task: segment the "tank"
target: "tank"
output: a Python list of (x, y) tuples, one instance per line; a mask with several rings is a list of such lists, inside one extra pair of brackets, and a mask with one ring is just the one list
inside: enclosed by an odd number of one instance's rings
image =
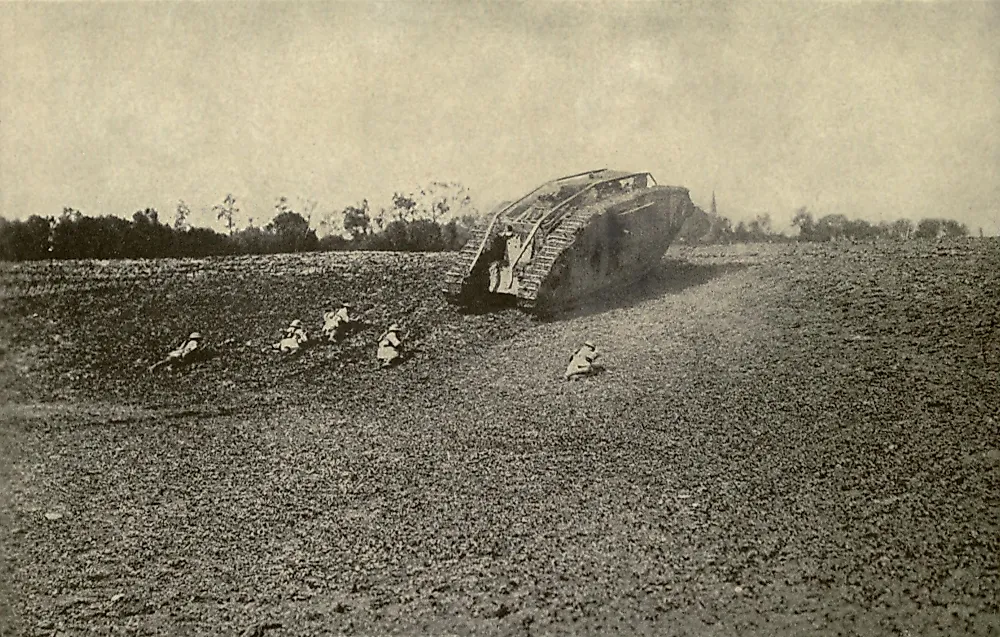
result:
[(586, 297), (607, 288), (636, 281), (658, 265), (669, 246), (695, 208), (687, 188), (657, 185), (651, 174), (601, 169), (550, 180), (516, 201), (496, 208), (475, 230), (446, 276), (445, 293), (452, 302), (468, 306), (508, 298), (530, 312), (544, 313), (575, 305)]

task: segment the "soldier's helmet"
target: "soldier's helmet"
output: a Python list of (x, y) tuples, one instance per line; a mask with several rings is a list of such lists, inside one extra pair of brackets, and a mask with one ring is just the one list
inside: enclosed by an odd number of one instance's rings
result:
[(584, 346), (588, 347), (591, 349), (596, 349), (596, 348), (592, 341), (589, 340), (584, 343)]
[(198, 340), (202, 338), (202, 335), (198, 332), (192, 332), (189, 337), (189, 340)]
[(399, 332), (400, 328), (398, 324), (393, 323), (387, 330), (388, 333), (392, 333)]
[(354, 306), (350, 303), (345, 301), (341, 303), (341, 307), (347, 308), (351, 308)]
[(296, 319), (291, 322), (290, 327), (295, 328), (301, 327), (301, 321), (298, 319)]

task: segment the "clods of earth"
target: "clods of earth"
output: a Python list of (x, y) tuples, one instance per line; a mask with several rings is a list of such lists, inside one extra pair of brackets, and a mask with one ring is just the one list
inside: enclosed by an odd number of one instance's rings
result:
[[(464, 314), (445, 302), (439, 287), (454, 255), (326, 254), (189, 260), (4, 264), (0, 269), (3, 373), (0, 635), (295, 635), (346, 634), (995, 635), (1000, 629), (998, 498), (1000, 491), (1000, 244), (993, 239), (957, 242), (865, 245), (778, 245), (675, 248), (648, 279), (559, 316), (539, 321), (510, 308)], [(267, 350), (293, 318), (318, 334), (322, 313), (344, 299), (355, 304), (365, 326), (343, 344), (316, 346), (291, 359)], [(187, 369), (152, 375), (146, 369), (195, 329), (203, 334), (214, 356)], [(400, 323), (414, 355), (397, 369), (376, 371), (374, 339), (391, 321)], [(560, 377), (570, 355), (587, 338), (603, 350), (606, 373), (569, 384)]]

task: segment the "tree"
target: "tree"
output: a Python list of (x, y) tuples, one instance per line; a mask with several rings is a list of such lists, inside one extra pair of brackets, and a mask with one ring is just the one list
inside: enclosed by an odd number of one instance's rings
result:
[(414, 220), (417, 207), (417, 201), (411, 196), (397, 192), (393, 194), (391, 211), (393, 216), (393, 220), (397, 221), (408, 222)]
[(236, 204), (236, 199), (231, 193), (226, 195), (223, 203), (212, 207), (217, 219), (223, 220), (230, 236), (234, 233), (235, 223), (234, 215), (240, 211)]
[(841, 239), (847, 237), (847, 230), (849, 222), (846, 216), (842, 214), (830, 214), (820, 218), (816, 223), (814, 231), (817, 241), (828, 241)]
[(286, 251), (297, 252), (314, 250), (319, 242), (314, 231), (310, 228), (307, 220), (298, 213), (288, 210), (284, 210), (274, 217), (270, 223), (266, 226), (265, 231), (274, 235), (276, 239), (276, 246), (278, 251)]
[[(327, 210), (319, 214), (320, 221), (317, 225), (317, 231), (322, 233), (324, 238), (328, 236), (335, 235), (346, 241), (346, 239), (343, 235), (344, 231), (344, 226), (343, 211), (331, 210)], [(340, 243), (334, 242), (332, 243), (328, 242), (323, 245), (340, 245)]]
[(914, 238), (921, 239), (935, 239), (939, 237), (941, 232), (941, 222), (937, 219), (926, 218), (920, 220), (913, 235)]
[(137, 224), (143, 224), (156, 225), (159, 223), (158, 216), (158, 211), (154, 208), (146, 208), (146, 209), (135, 212), (133, 216), (133, 222)]
[(182, 231), (189, 228), (188, 221), (191, 212), (189, 207), (183, 200), (179, 200), (176, 208), (174, 224), (173, 225), (174, 230), (178, 231)]
[(878, 234), (878, 229), (863, 219), (853, 219), (847, 221), (843, 229), (845, 237), (855, 241), (865, 241), (873, 239)]
[(318, 204), (317, 200), (306, 198), (301, 198), (300, 205), (300, 213), (305, 219), (309, 227), (312, 228), (312, 216)]
[(0, 219), (0, 260), (14, 261), (43, 259), (48, 257), (50, 248), (49, 239), (49, 220), (37, 215), (33, 215), (23, 222)]
[(474, 224), (467, 224), (463, 221), (457, 220), (453, 218), (441, 228), (441, 239), (444, 250), (460, 250), (470, 238), (472, 229)]
[(333, 233), (320, 238), (317, 246), (320, 251), (340, 251), (350, 249), (351, 245), (350, 240), (339, 234)]
[(419, 216), (427, 218), (439, 224), (443, 219), (477, 214), (471, 200), (471, 196), (465, 187), (456, 182), (445, 182), (435, 181), (420, 189), (418, 200)]
[(343, 212), (343, 222), (344, 230), (351, 236), (352, 240), (357, 240), (361, 237), (368, 235), (371, 231), (371, 220), (369, 212), (369, 204), (367, 198), (359, 205), (346, 207)]
[(412, 221), (395, 220), (389, 223), (383, 232), (379, 234), (374, 244), (377, 249), (407, 251), (435, 251), (444, 249), (441, 232), (441, 226), (437, 223), (428, 219), (419, 219)]
[[(169, 256), (172, 250), (171, 246), (173, 231), (167, 226), (159, 223), (158, 214), (156, 208), (147, 208), (134, 213), (131, 227), (126, 226), (115, 232), (105, 232), (100, 228), (93, 234), (106, 234), (123, 236), (125, 250), (121, 252), (116, 247), (94, 247), (98, 254), (90, 255), (95, 257), (118, 256), (145, 258), (151, 258)], [(116, 225), (112, 218), (104, 218), (103, 228), (112, 227)], [(102, 240), (93, 241), (98, 246), (106, 242), (106, 238), (102, 236)]]
[(267, 230), (274, 233), (279, 236), (302, 236), (310, 230), (307, 220), (299, 214), (295, 212), (286, 210), (277, 214), (267, 226)]
[(900, 219), (893, 222), (890, 227), (891, 233), (893, 237), (902, 240), (909, 240), (914, 231), (913, 222), (908, 219)]
[(766, 213), (756, 215), (754, 219), (750, 222), (747, 228), (751, 240), (758, 241), (767, 241), (771, 238), (772, 232), (770, 215)]
[(446, 218), (460, 218), (467, 215), (478, 216), (468, 192), (462, 185), (452, 182), (441, 182), (435, 181), (410, 193), (394, 192), (390, 208), (381, 209), (379, 215), (373, 220), (380, 233), (387, 222), (400, 221), (408, 223), (423, 219), (439, 223)]
[(445, 247), (442, 241), (441, 230), (441, 226), (435, 221), (427, 219), (419, 219), (407, 225), (408, 237), (409, 249), (415, 251), (439, 251), (444, 249)]
[(947, 220), (942, 220), (941, 229), (943, 236), (949, 238), (960, 238), (968, 236), (969, 232), (968, 228), (966, 225), (951, 219), (945, 219)]
[(79, 221), (83, 216), (80, 210), (76, 209), (72, 207), (67, 206), (63, 208), (60, 216), (60, 220), (73, 221)]
[(814, 240), (814, 220), (812, 214), (803, 206), (796, 211), (792, 220), (792, 225), (799, 229), (799, 240), (809, 241)]

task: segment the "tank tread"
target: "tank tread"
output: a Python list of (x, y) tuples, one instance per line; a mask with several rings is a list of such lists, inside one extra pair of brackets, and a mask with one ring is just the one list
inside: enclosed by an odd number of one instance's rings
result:
[(519, 278), (518, 299), (519, 305), (525, 308), (534, 308), (543, 282), (562, 253), (572, 245), (578, 232), (588, 223), (593, 214), (592, 208), (581, 208), (567, 215), (545, 238), (542, 249), (532, 260), (523, 276)]
[(466, 278), (470, 274), (477, 256), (480, 251), (480, 247), (485, 240), (489, 222), (483, 222), (476, 227), (469, 239), (458, 253), (456, 261), (445, 274), (443, 290), (446, 295), (453, 297), (461, 296)]

